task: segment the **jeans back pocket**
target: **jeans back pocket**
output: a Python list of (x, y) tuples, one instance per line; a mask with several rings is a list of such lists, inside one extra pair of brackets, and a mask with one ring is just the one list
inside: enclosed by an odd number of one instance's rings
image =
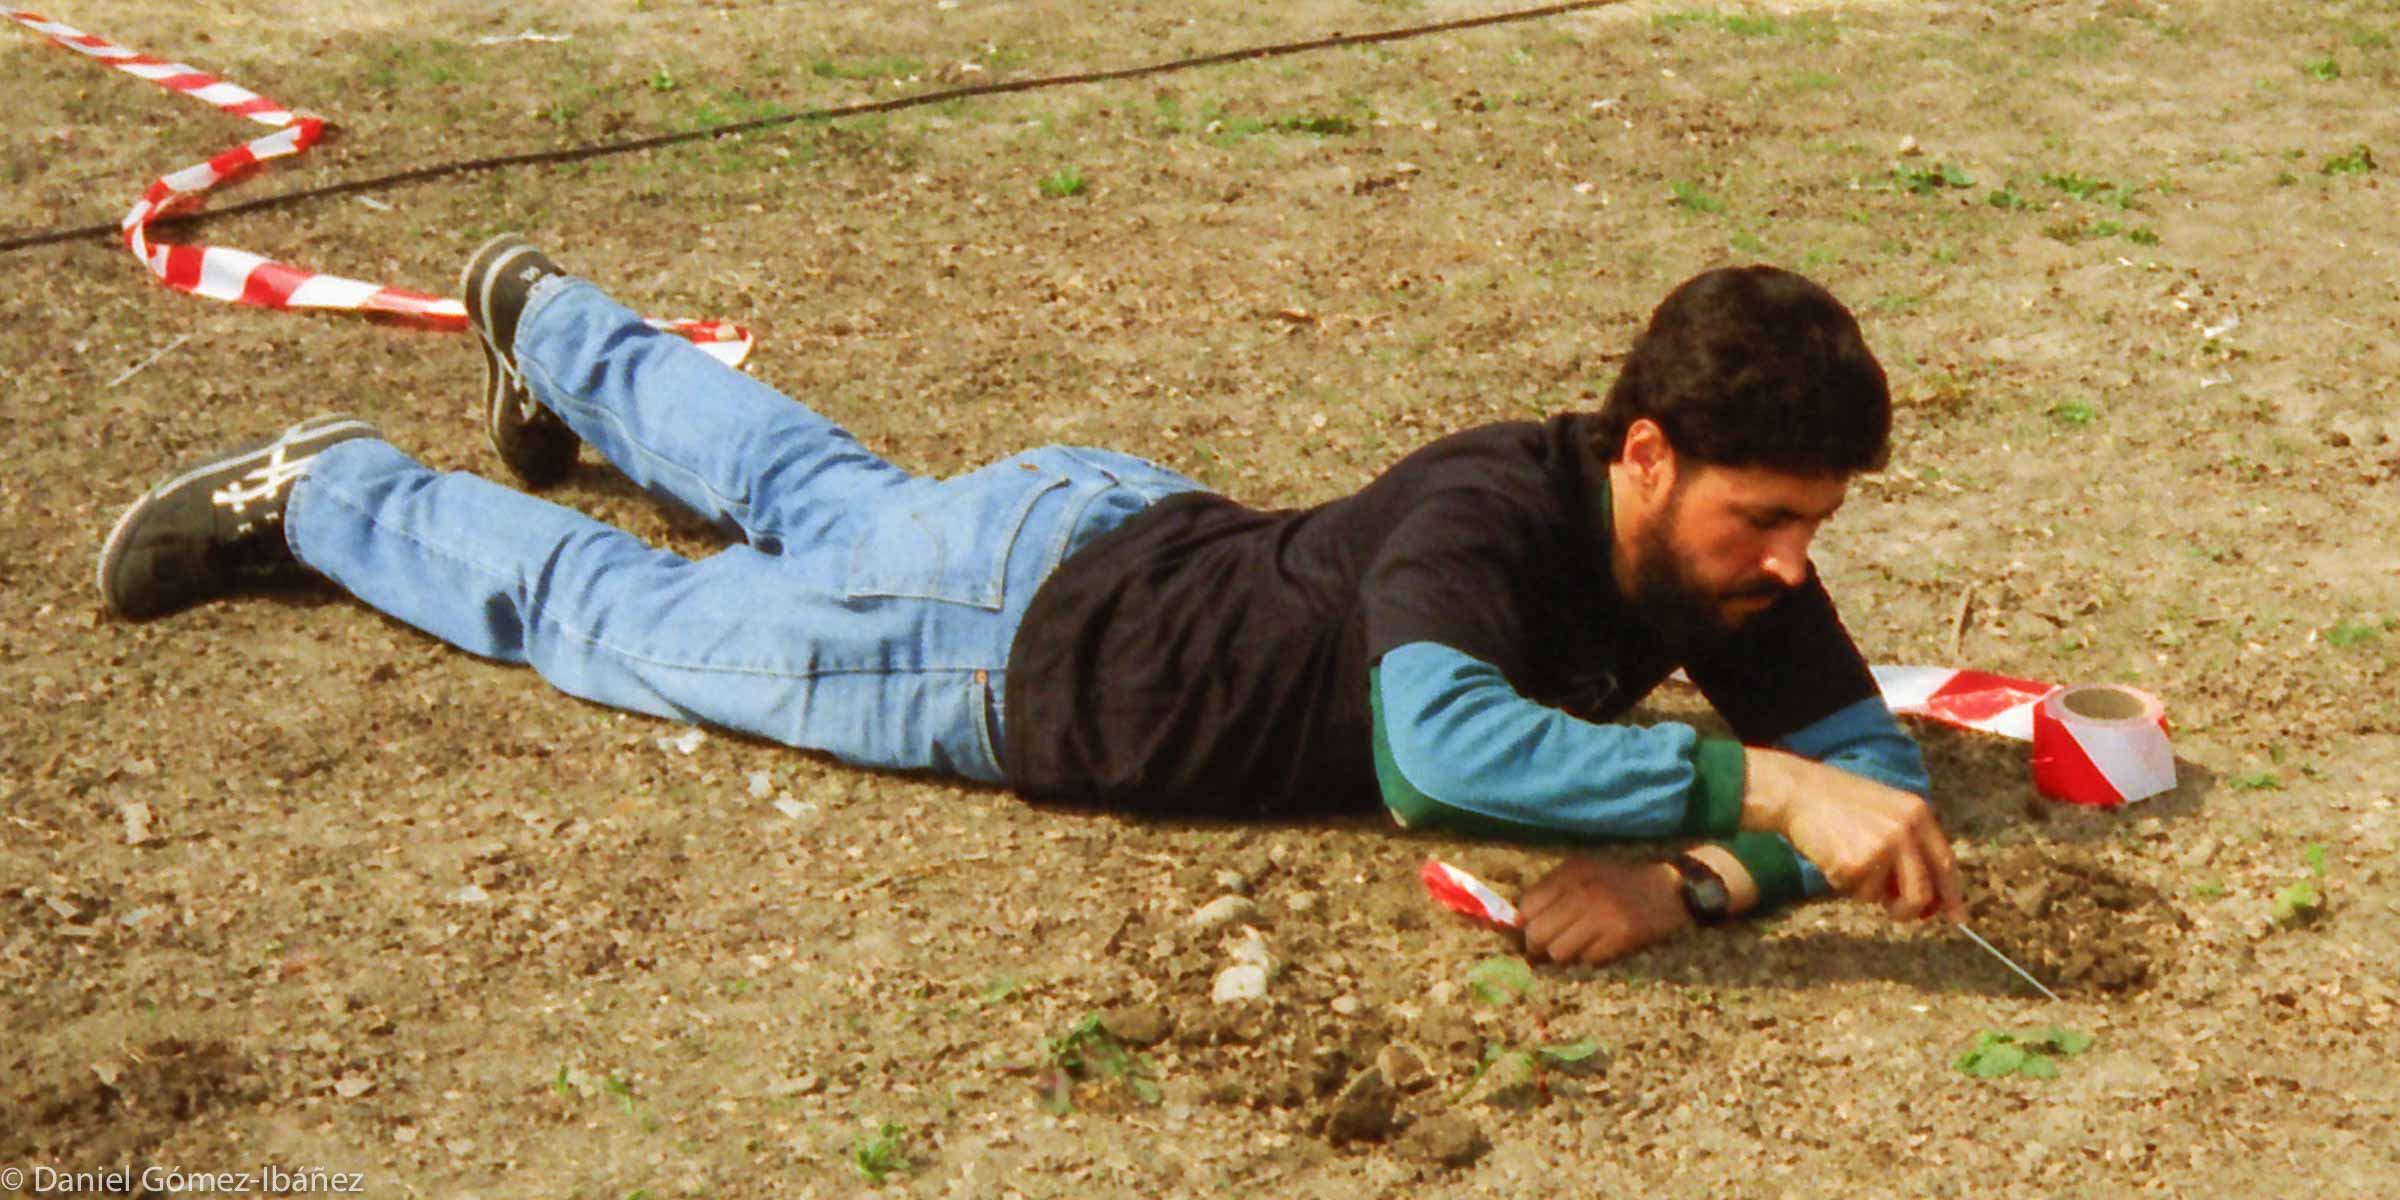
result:
[(1005, 603), (1009, 562), (1035, 505), (1050, 492), (1069, 486), (1068, 478), (1013, 459), (949, 480), (917, 479), (875, 500), (851, 559), (848, 595), (853, 598), (901, 598), (933, 600), (999, 611)]

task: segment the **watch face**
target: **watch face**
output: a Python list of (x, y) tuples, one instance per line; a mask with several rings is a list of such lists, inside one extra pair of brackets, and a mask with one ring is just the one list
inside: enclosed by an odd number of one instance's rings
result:
[(1711, 879), (1688, 881), (1685, 890), (1686, 904), (1693, 909), (1695, 916), (1710, 920), (1720, 920), (1726, 915), (1729, 905), (1728, 893), (1722, 881)]
[(1726, 886), (1713, 870), (1694, 860), (1678, 859), (1675, 863), (1682, 880), (1682, 898), (1687, 910), (1700, 925), (1720, 924), (1729, 917), (1730, 900)]

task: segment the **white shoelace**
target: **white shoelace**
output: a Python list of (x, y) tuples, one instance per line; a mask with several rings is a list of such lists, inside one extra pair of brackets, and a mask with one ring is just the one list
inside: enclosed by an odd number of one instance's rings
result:
[(305, 474), (311, 456), (303, 456), (295, 460), (286, 460), (287, 445), (279, 442), (272, 448), (268, 461), (225, 487), (211, 492), (212, 503), (237, 515), (244, 514), (249, 504), (255, 501), (270, 501), (294, 480)]

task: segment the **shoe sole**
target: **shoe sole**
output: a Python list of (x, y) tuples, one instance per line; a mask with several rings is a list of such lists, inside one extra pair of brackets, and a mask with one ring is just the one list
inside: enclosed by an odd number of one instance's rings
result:
[(528, 240), (515, 233), (500, 233), (486, 240), (470, 257), (461, 274), (460, 291), (487, 366), (487, 437), (495, 452), (507, 457), (501, 448), (501, 427), (509, 380), (517, 375), (513, 365), (497, 345), (488, 319), (492, 289), (507, 262), (519, 252), (539, 252)]
[(112, 526), (103, 545), (96, 570), (95, 584), (105, 603), (109, 600), (108, 577), (122, 550), (123, 539), (134, 523), (162, 497), (187, 485), (202, 476), (256, 460), (262, 462), (279, 446), (296, 439), (350, 426), (367, 436), (378, 436), (377, 428), (362, 419), (345, 415), (331, 415), (307, 419), (266, 440), (236, 448), (200, 462), (146, 492), (125, 511)]
[[(470, 257), (461, 274), (460, 291), (487, 367), (486, 420), (487, 441), (495, 453), (530, 488), (538, 489), (557, 482), (566, 472), (529, 468), (511, 455), (505, 445), (504, 428), (511, 420), (529, 424), (541, 416), (514, 361), (514, 347), (501, 348), (490, 318), (493, 295), (498, 280), (523, 256), (548, 257), (529, 240), (516, 233), (503, 233), (486, 240)], [(524, 412), (524, 406), (535, 406), (538, 411)], [(549, 268), (557, 274), (555, 262)]]

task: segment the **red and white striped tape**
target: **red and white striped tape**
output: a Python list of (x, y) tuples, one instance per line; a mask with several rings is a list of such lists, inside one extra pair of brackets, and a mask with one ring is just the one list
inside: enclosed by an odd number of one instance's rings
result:
[(2033, 711), (2042, 699), (2056, 689), (2054, 685), (1971, 670), (1942, 667), (1876, 665), (1871, 669), (1886, 704), (1894, 713), (1920, 716), (1965, 728), (1992, 733), (2022, 741), (2031, 741), (2034, 729)]
[(2068, 803), (2109, 807), (2140, 801), (2175, 787), (2177, 770), (2163, 704), (2145, 692), (2117, 685), (2096, 684), (2061, 688), (2044, 699), (2035, 711), (2031, 766), (2034, 783), (2043, 794)]
[[(466, 329), (466, 314), (462, 301), (308, 270), (246, 251), (224, 247), (152, 243), (148, 226), (162, 215), (199, 206), (205, 193), (220, 183), (272, 159), (296, 155), (319, 141), (326, 126), (322, 118), (297, 114), (274, 101), (182, 63), (161, 61), (27, 11), (1, 10), (9, 19), (66, 47), (119, 70), (277, 130), (154, 181), (119, 224), (127, 248), (165, 286), (209, 298), (273, 309), (320, 309), (383, 313), (454, 331)], [(742, 327), (719, 321), (653, 319), (650, 324), (684, 335), (720, 361), (738, 367), (755, 342)]]
[(1482, 880), (1437, 858), (1429, 858), (1421, 868), (1420, 877), (1426, 889), (1436, 901), (1472, 920), (1498, 930), (1513, 930), (1522, 927), (1522, 918), (1515, 906)]

